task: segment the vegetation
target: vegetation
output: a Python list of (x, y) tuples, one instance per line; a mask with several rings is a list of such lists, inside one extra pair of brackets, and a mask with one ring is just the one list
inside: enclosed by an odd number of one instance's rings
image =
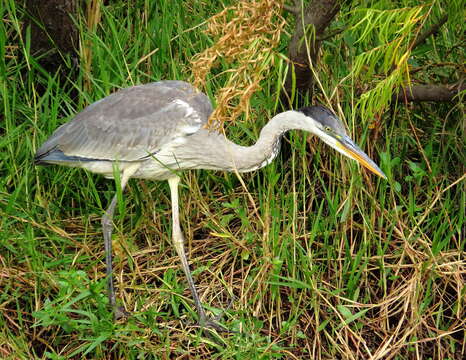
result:
[[(104, 255), (100, 218), (116, 189), (113, 182), (80, 170), (60, 167), (35, 168), (31, 162), (35, 150), (56, 128), (86, 106), (122, 87), (164, 79), (192, 79), (192, 59), (218, 41), (205, 33), (206, 20), (234, 1), (214, 2), (174, 0), (114, 0), (102, 5), (97, 20), (90, 27), (85, 14), (76, 18), (81, 44), (79, 60), (64, 53), (62, 66), (51, 73), (43, 68), (40, 57), (30, 53), (30, 34), (20, 2), (3, 0), (0, 9), (0, 96), (2, 106), (0, 132), (0, 359), (156, 359), (160, 358), (317, 359), (460, 359), (466, 357), (465, 214), (466, 209), (464, 100), (459, 96), (445, 103), (397, 103), (392, 95), (398, 87), (418, 82), (442, 84), (459, 81), (464, 57), (464, 28), (461, 1), (360, 1), (357, 7), (346, 1), (329, 30), (334, 35), (322, 41), (320, 63), (313, 70), (316, 79), (313, 99), (305, 98), (304, 102), (330, 104), (347, 123), (353, 137), (387, 174), (389, 180), (378, 179), (307, 134), (291, 132), (286, 138), (282, 153), (268, 168), (238, 177), (234, 174), (196, 170), (183, 175), (181, 216), (193, 273), (204, 304), (212, 314), (221, 314), (234, 296), (234, 301), (221, 320), (233, 333), (208, 335), (197, 328), (193, 302), (171, 243), (169, 190), (166, 183), (131, 180), (119, 205), (119, 214), (115, 219), (114, 243), (116, 287), (120, 300), (133, 315), (114, 324), (107, 307)], [(292, 71), (286, 58), (295, 20), (292, 12), (283, 12), (286, 24), (274, 52), (262, 60), (267, 62), (267, 76), (260, 77), (260, 87), (250, 98), (246, 112), (225, 128), (231, 140), (251, 145), (268, 118), (290, 104), (281, 97), (286, 76)], [(236, 65), (219, 58), (208, 77), (205, 89), (214, 102), (216, 92), (231, 79), (228, 70)], [(411, 50), (412, 40), (446, 13), (449, 17), (442, 30)], [(290, 95), (292, 107), (299, 100)]]

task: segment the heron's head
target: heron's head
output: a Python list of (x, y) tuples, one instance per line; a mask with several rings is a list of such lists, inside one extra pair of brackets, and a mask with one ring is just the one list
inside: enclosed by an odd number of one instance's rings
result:
[(313, 106), (309, 107), (305, 107), (297, 110), (310, 118), (310, 131), (316, 135), (327, 144), (339, 152), (350, 158), (355, 160), (368, 169), (382, 178), (386, 179), (386, 176), (378, 166), (359, 148), (348, 135), (342, 120), (337, 117), (332, 111), (322, 106)]

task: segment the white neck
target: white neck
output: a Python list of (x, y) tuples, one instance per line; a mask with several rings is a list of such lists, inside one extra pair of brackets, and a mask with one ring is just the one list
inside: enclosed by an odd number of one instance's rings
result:
[(264, 126), (257, 141), (254, 145), (247, 147), (240, 146), (233, 143), (232, 152), (230, 152), (230, 157), (235, 165), (236, 170), (240, 172), (247, 172), (259, 169), (271, 163), (278, 154), (281, 146), (281, 139), (285, 132), (296, 129), (312, 132), (315, 125), (312, 119), (300, 112), (291, 110), (276, 115)]
[[(176, 154), (178, 160), (188, 162), (190, 168), (245, 172), (252, 171), (263, 167), (267, 165), (277, 156), (280, 149), (280, 140), (284, 133), (289, 130), (296, 129), (317, 133), (318, 129), (314, 120), (300, 112), (291, 110), (278, 114), (269, 121), (263, 128), (260, 133), (260, 137), (254, 145), (250, 146), (244, 146), (238, 145), (225, 138), (223, 134), (205, 130), (200, 131), (189, 138), (190, 144), (179, 149)], [(202, 157), (196, 156), (203, 153)]]

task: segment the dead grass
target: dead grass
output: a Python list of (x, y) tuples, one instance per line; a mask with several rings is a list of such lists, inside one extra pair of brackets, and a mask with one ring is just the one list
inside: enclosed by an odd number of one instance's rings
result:
[(214, 39), (214, 44), (195, 57), (192, 62), (192, 72), (194, 79), (194, 85), (200, 89), (204, 89), (207, 80), (212, 79), (212, 71), (219, 62), (228, 63), (227, 78), (222, 87), (218, 89), (215, 97), (217, 106), (210, 118), (209, 125), (215, 127), (222, 126), (225, 121), (232, 121), (243, 114), (248, 115), (251, 96), (260, 88), (260, 83), (267, 75), (276, 54), (276, 50), (285, 22), (281, 14), (283, 1), (265, 0), (243, 0), (232, 6), (228, 7), (208, 20), (206, 34)]

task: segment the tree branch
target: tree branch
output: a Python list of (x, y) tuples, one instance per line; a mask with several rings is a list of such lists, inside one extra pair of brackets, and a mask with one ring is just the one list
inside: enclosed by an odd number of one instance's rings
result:
[(421, 102), (425, 101), (442, 102), (447, 102), (452, 100), (457, 95), (462, 91), (466, 90), (466, 83), (461, 82), (453, 84), (445, 85), (414, 85), (410, 87), (406, 87), (402, 88), (396, 93), (392, 96), (392, 100), (396, 101), (409, 102)]
[(422, 43), (430, 36), (437, 33), (441, 26), (447, 22), (448, 18), (448, 14), (447, 14), (440, 18), (438, 22), (422, 33), (417, 36), (413, 42), (411, 46), (411, 49), (413, 49), (417, 46)]
[(291, 2), (294, 4), (290, 5), (284, 4), (283, 7), (284, 10), (292, 13), (296, 15), (299, 15), (301, 12), (301, 8), (303, 5), (302, 1), (300, 0), (292, 0)]
[[(313, 75), (311, 71), (309, 61), (316, 65), (321, 41), (318, 39), (324, 36), (325, 29), (328, 27), (340, 9), (340, 0), (313, 0), (302, 12), (300, 8), (296, 16), (296, 27), (289, 45), (288, 51), (290, 60), (296, 65), (294, 69), (296, 77), (296, 87), (298, 91), (302, 93), (311, 89), (313, 84)], [(315, 36), (311, 38), (307, 45), (303, 40), (306, 30), (309, 25), (313, 26), (315, 30)], [(289, 72), (285, 85), (286, 91), (290, 94), (293, 82), (291, 72)]]
[(294, 6), (288, 5), (284, 4), (286, 5), (283, 5), (283, 8), (284, 10), (294, 14), (297, 15), (300, 13), (300, 8)]
[(330, 38), (334, 37), (339, 34), (347, 30), (349, 28), (347, 27), (342, 27), (344, 28), (335, 29), (334, 31), (324, 34), (318, 36), (317, 39), (317, 40), (322, 41), (328, 40)]

